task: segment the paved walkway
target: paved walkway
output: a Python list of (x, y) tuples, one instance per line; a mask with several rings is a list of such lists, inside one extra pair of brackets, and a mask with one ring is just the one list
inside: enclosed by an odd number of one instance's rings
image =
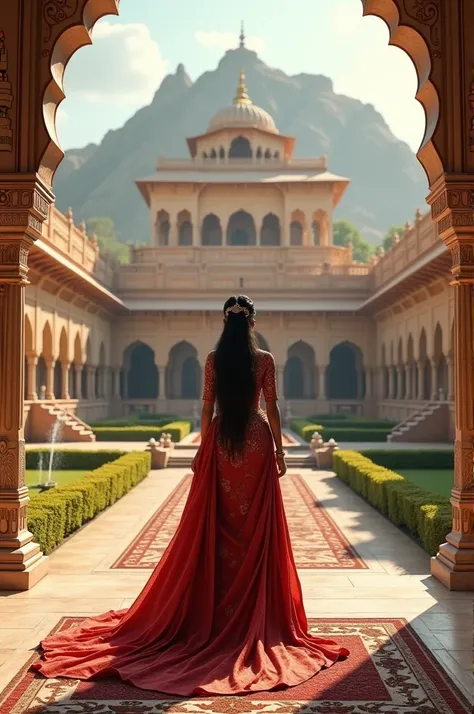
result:
[[(364, 570), (299, 570), (308, 617), (340, 617), (377, 616), (405, 618), (411, 623), (437, 659), (445, 667), (464, 693), (472, 700), (472, 627), (473, 599), (470, 593), (451, 593), (429, 576), (429, 558), (421, 548), (362, 500), (329, 472), (294, 469), (301, 475), (368, 567)], [(17, 594), (0, 593), (0, 692), (30, 655), (30, 650), (49, 632), (63, 615), (85, 616), (130, 606), (150, 575), (149, 571), (109, 569), (163, 501), (167, 498), (189, 469), (170, 469), (153, 473), (130, 493), (71, 538), (49, 557), (49, 575), (31, 591)]]

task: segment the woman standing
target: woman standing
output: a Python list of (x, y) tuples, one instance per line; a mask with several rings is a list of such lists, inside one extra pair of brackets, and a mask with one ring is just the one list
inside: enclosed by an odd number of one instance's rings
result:
[[(272, 355), (257, 348), (254, 334), (255, 308), (248, 296), (229, 297), (224, 306), (224, 327), (217, 349), (206, 360), (200, 448), (193, 462), (194, 479), (178, 529), (145, 588), (129, 610), (111, 612), (85, 621), (78, 627), (52, 636), (42, 643), (44, 660), (35, 667), (47, 677), (64, 676), (81, 679), (117, 675), (138, 687), (176, 695), (206, 694), (242, 694), (300, 684), (349, 653), (334, 641), (309, 635), (299, 580), (294, 563), (278, 478), (286, 473), (275, 379), (275, 365)], [(266, 402), (267, 415), (258, 408), (262, 391)]]

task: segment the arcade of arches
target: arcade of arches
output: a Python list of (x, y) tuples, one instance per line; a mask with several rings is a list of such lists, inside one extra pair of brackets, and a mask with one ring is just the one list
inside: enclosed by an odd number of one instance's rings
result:
[[(474, 505), (473, 478), (474, 390), (472, 365), (474, 257), (474, 44), (474, 4), (457, 0), (414, 4), (398, 0), (361, 0), (366, 14), (378, 14), (389, 26), (391, 42), (408, 52), (418, 73), (418, 98), (426, 112), (427, 128), (418, 157), (428, 176), (431, 213), (441, 245), (427, 259), (420, 243), (414, 253), (404, 252), (411, 268), (378, 290), (377, 271), (396, 269), (388, 256), (372, 266), (353, 266), (349, 252), (337, 252), (331, 244), (330, 223), (326, 243), (324, 221), (314, 221), (308, 202), (301, 222), (289, 215), (300, 208), (292, 196), (282, 216), (276, 193), (268, 194), (273, 218), (267, 225), (243, 200), (225, 217), (241, 211), (225, 227), (211, 208), (200, 215), (214, 214), (206, 243), (228, 249), (250, 245), (257, 262), (264, 245), (294, 246), (297, 251), (322, 251), (318, 269), (305, 270), (305, 257), (292, 275), (293, 255), (286, 266), (276, 260), (267, 277), (279, 291), (278, 274), (291, 281), (301, 274), (301, 286), (335, 286), (340, 276), (362, 283), (367, 275), (376, 287), (373, 295), (359, 287), (360, 307), (351, 317), (319, 306), (308, 313), (292, 312), (280, 303), (260, 308), (259, 328), (277, 358), (280, 389), (296, 402), (322, 399), (369, 403), (386, 416), (417, 398), (454, 397), (455, 466), (452, 531), (432, 562), (432, 573), (452, 589), (474, 589)], [(137, 364), (145, 370), (147, 394), (185, 401), (200, 392), (204, 354), (209, 347), (206, 329), (216, 336), (221, 319), (214, 308), (204, 307), (198, 311), (198, 326), (192, 318), (192, 299), (165, 313), (162, 302), (156, 300), (152, 324), (146, 320), (150, 302), (135, 303), (132, 330), (124, 285), (132, 283), (132, 271), (123, 279), (120, 299), (112, 290), (112, 282), (97, 282), (91, 265), (79, 275), (57, 252), (45, 251), (41, 233), (53, 200), (51, 181), (62, 155), (54, 127), (56, 108), (63, 97), (62, 78), (69, 57), (89, 40), (88, 30), (99, 17), (118, 10), (118, 0), (77, 0), (58, 12), (39, 14), (38, 5), (27, 0), (11, 0), (2, 11), (0, 126), (0, 505), (7, 516), (0, 534), (0, 576), (7, 587), (28, 588), (45, 573), (46, 563), (27, 528), (27, 489), (24, 484), (24, 374), (26, 356), (26, 394), (31, 397), (45, 384), (46, 397), (86, 394), (84, 409), (91, 415), (113, 394), (131, 392), (144, 400), (145, 380), (137, 375)], [(156, 245), (170, 244), (191, 250), (200, 233), (194, 207), (183, 206), (170, 218), (154, 197)], [(220, 293), (253, 288), (243, 270), (236, 285), (221, 269), (218, 276), (196, 264), (196, 280), (214, 280)], [(248, 145), (235, 141), (229, 162), (282, 161), (281, 157), (248, 157)], [(289, 147), (289, 139), (279, 135), (264, 112), (260, 112), (270, 147)], [(35, 315), (26, 329), (27, 348), (25, 356), (25, 290), (28, 273), (32, 283), (26, 313)], [(190, 279), (183, 269), (174, 285), (185, 292)], [(446, 258), (451, 258), (451, 288), (446, 279)], [(346, 184), (339, 178), (332, 188), (340, 193)], [(142, 260), (142, 274), (157, 268)], [(41, 304), (35, 303), (32, 296), (40, 291), (45, 295)], [(152, 278), (166, 289), (162, 272)], [(79, 239), (61, 218), (72, 240)], [(53, 319), (38, 319), (41, 312), (49, 313)], [(20, 81), (29, 74), (36, 82)]]

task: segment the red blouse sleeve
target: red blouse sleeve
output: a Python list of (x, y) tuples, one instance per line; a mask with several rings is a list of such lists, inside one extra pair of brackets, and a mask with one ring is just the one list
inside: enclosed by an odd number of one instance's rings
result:
[(263, 386), (262, 384), (264, 398), (266, 403), (277, 401), (278, 397), (276, 379), (275, 361), (273, 355), (269, 353), (266, 354), (265, 365), (263, 379)]
[(204, 372), (204, 380), (203, 401), (215, 401), (215, 382), (214, 361), (214, 357), (213, 353), (210, 353), (206, 360)]

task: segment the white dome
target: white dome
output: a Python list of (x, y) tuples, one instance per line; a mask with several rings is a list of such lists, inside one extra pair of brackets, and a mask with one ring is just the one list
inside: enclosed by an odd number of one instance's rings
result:
[(261, 108), (253, 104), (249, 98), (247, 92), (245, 85), (245, 74), (241, 72), (237, 94), (232, 105), (225, 107), (217, 112), (210, 121), (208, 128), (208, 132), (214, 131), (226, 128), (257, 128), (272, 133), (279, 134), (274, 121), (270, 114)]

